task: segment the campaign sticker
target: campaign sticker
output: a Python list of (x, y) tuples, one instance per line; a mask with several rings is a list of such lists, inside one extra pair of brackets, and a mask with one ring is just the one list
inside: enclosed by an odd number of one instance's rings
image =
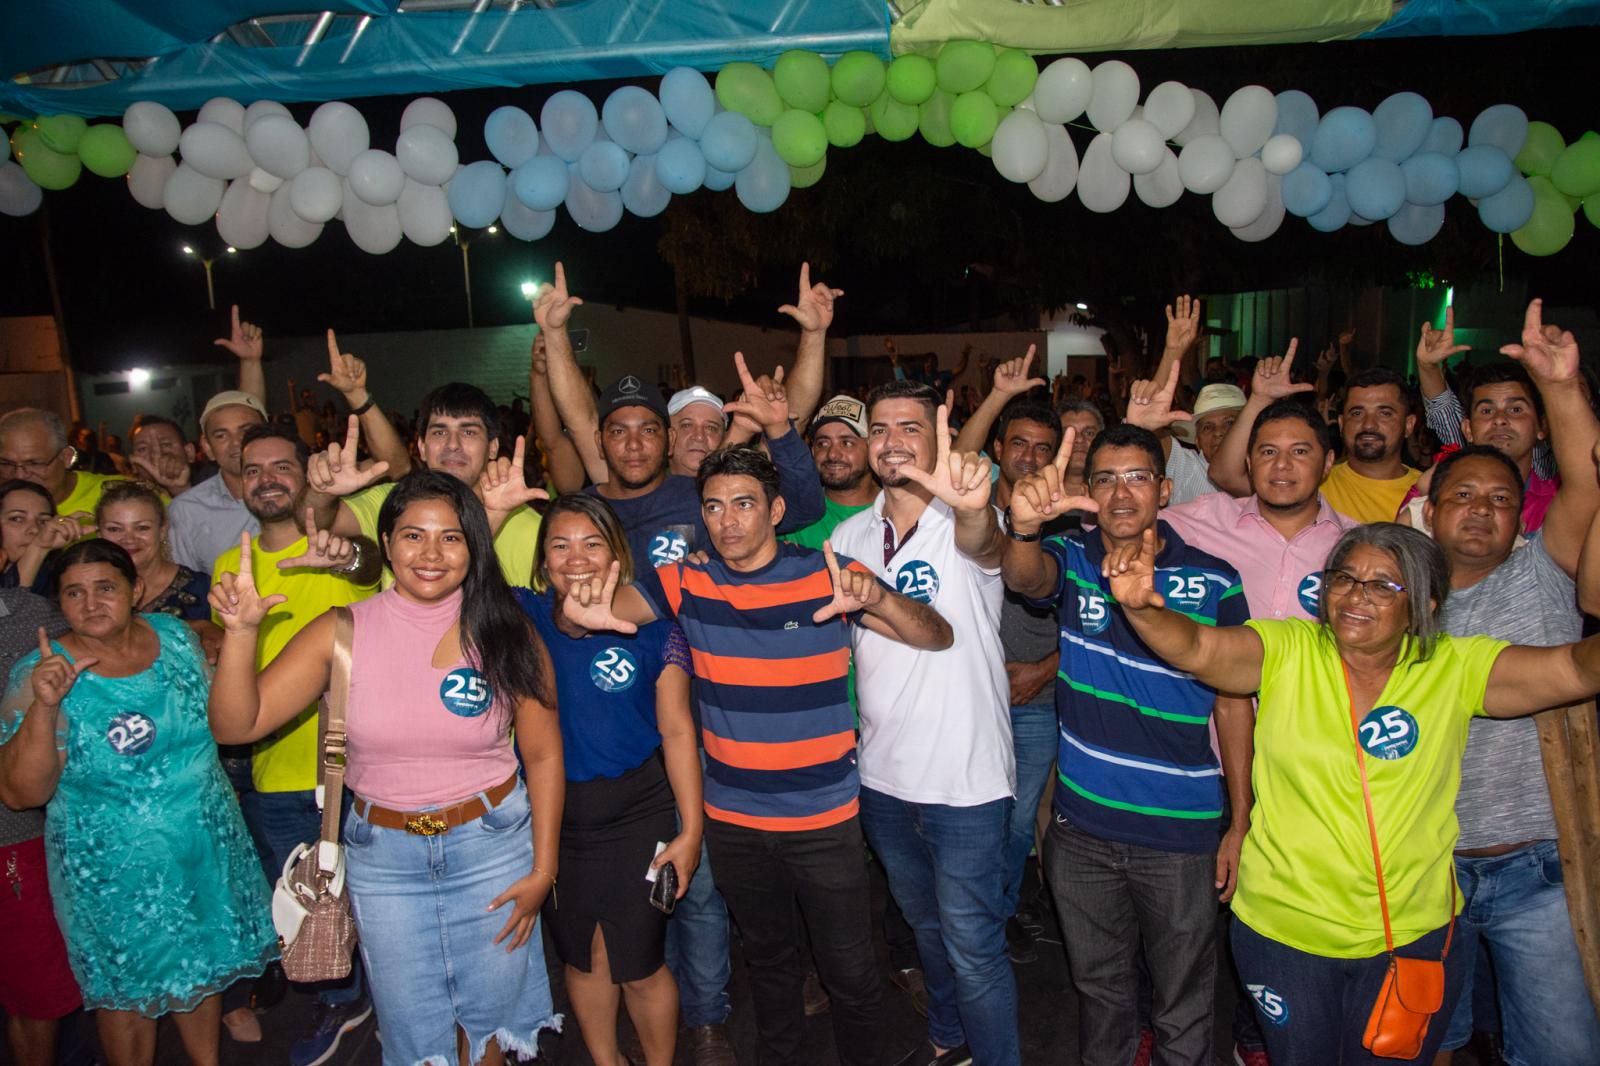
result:
[(1303, 578), (1298, 587), (1297, 594), (1299, 602), (1305, 611), (1314, 618), (1319, 617), (1320, 599), (1322, 584), (1322, 574), (1319, 570), (1308, 574)]
[(490, 687), (486, 678), (477, 670), (469, 667), (454, 669), (444, 677), (440, 687), (440, 699), (446, 709), (455, 715), (468, 718), (481, 716), (489, 709), (491, 701)]
[(1078, 621), (1084, 633), (1094, 635), (1104, 632), (1108, 626), (1110, 617), (1108, 602), (1099, 590), (1079, 589), (1077, 596)]
[(156, 738), (156, 726), (150, 718), (138, 712), (123, 712), (111, 718), (105, 737), (115, 753), (125, 756), (138, 756), (149, 750)]
[(1157, 575), (1157, 582), (1168, 605), (1175, 604), (1187, 610), (1197, 610), (1206, 602), (1208, 591), (1206, 574), (1185, 567), (1161, 572)]
[(683, 561), (688, 553), (688, 540), (680, 530), (668, 528), (654, 534), (649, 543), (648, 552), (653, 568)]
[(1289, 1019), (1289, 1007), (1283, 996), (1269, 987), (1261, 984), (1247, 984), (1246, 988), (1262, 1014), (1267, 1020), (1276, 1026), (1286, 1025)]
[(595, 656), (590, 665), (590, 677), (594, 684), (603, 691), (612, 693), (625, 691), (634, 684), (638, 673), (637, 661), (627, 649), (613, 646), (602, 651)]
[(1415, 747), (1419, 738), (1418, 726), (1414, 717), (1403, 708), (1392, 706), (1376, 707), (1364, 717), (1358, 728), (1360, 742), (1364, 750), (1373, 757), (1385, 760), (1398, 760), (1409, 754)]
[(900, 566), (895, 575), (895, 588), (901, 594), (925, 604), (931, 604), (937, 595), (940, 582), (938, 572), (930, 563), (920, 560), (910, 560)]

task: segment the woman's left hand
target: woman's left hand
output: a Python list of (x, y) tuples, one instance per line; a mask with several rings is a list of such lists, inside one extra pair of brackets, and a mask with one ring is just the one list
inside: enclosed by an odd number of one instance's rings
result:
[(523, 946), (533, 933), (541, 906), (554, 882), (547, 873), (535, 871), (518, 880), (489, 904), (488, 911), (496, 910), (508, 903), (513, 904), (513, 910), (503, 927), (492, 942), (498, 945), (510, 935), (511, 941), (506, 948), (509, 952)]
[(1237, 886), (1237, 874), (1243, 838), (1248, 830), (1244, 827), (1234, 825), (1224, 834), (1219, 845), (1216, 861), (1215, 886), (1218, 891), (1219, 902), (1227, 902), (1232, 898)]
[(681, 900), (686, 893), (691, 880), (695, 873), (699, 862), (701, 850), (701, 838), (699, 834), (679, 833), (650, 864), (657, 869), (669, 862), (673, 864), (677, 873), (678, 883), (676, 898)]

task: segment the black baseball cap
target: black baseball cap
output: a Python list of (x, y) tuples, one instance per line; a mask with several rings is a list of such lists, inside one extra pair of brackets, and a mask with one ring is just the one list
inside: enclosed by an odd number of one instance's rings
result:
[(634, 375), (624, 375), (602, 392), (598, 404), (599, 421), (604, 424), (609, 415), (622, 408), (636, 406), (645, 408), (656, 414), (665, 425), (668, 419), (667, 409), (662, 396), (655, 386), (644, 382)]

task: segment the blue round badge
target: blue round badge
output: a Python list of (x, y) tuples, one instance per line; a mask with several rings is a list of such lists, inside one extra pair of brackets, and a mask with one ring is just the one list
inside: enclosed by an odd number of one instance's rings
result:
[(456, 716), (469, 718), (481, 716), (488, 711), (492, 698), (488, 681), (478, 670), (468, 667), (463, 667), (450, 671), (442, 681), (440, 688), (440, 699), (446, 709)]
[(898, 567), (895, 576), (895, 588), (901, 594), (925, 604), (931, 604), (937, 595), (940, 582), (938, 572), (930, 563), (920, 560), (911, 560)]
[(1285, 1025), (1289, 1018), (1289, 1007), (1283, 996), (1268, 986), (1258, 984), (1247, 984), (1246, 988), (1262, 1014), (1267, 1020), (1276, 1026)]
[(1207, 577), (1203, 572), (1184, 567), (1162, 571), (1157, 574), (1157, 584), (1168, 604), (1176, 604), (1188, 610), (1197, 610), (1205, 603), (1208, 593)]
[(136, 756), (145, 753), (152, 745), (156, 736), (156, 726), (150, 718), (138, 712), (125, 712), (116, 715), (111, 719), (106, 732), (106, 740), (117, 754), (125, 756)]
[(1078, 621), (1084, 633), (1096, 635), (1105, 631), (1109, 624), (1109, 612), (1108, 601), (1098, 590), (1080, 589), (1077, 596)]
[(1392, 706), (1379, 706), (1368, 713), (1361, 722), (1358, 731), (1361, 745), (1368, 755), (1385, 760), (1397, 760), (1409, 754), (1415, 747), (1419, 738), (1418, 726), (1414, 717), (1403, 708)]
[(652, 566), (661, 566), (682, 561), (688, 553), (688, 542), (683, 533), (675, 529), (665, 529), (652, 536), (649, 545), (649, 555)]
[(633, 685), (638, 675), (638, 665), (633, 655), (626, 649), (614, 646), (605, 649), (595, 656), (590, 665), (590, 677), (597, 688), (610, 693), (625, 691)]
[(1298, 585), (1297, 594), (1300, 605), (1314, 618), (1319, 616), (1322, 581), (1322, 575), (1320, 571), (1307, 574)]

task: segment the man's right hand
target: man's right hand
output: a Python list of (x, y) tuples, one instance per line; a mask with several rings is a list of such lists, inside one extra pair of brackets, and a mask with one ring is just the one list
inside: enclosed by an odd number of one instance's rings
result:
[(490, 461), (486, 466), (476, 486), (476, 491), (488, 512), (509, 513), (533, 501), (550, 499), (548, 493), (544, 488), (531, 487), (527, 484), (525, 473), (526, 437), (519, 435), (516, 439), (512, 458), (500, 457)]
[(1013, 488), (1010, 504), (1011, 530), (1028, 536), (1035, 533), (1049, 521), (1074, 510), (1097, 513), (1098, 505), (1091, 497), (1072, 493), (1066, 483), (1066, 474), (1075, 445), (1076, 429), (1069, 427), (1064, 431), (1061, 444), (1052, 462), (1020, 480)]
[(1007, 398), (1025, 393), (1036, 387), (1042, 387), (1047, 384), (1042, 378), (1030, 377), (1029, 372), (1036, 353), (1036, 345), (1030, 345), (1024, 356), (1002, 362), (995, 368), (993, 378), (993, 391)]
[(1280, 357), (1266, 357), (1258, 360), (1252, 378), (1251, 398), (1259, 397), (1269, 402), (1310, 391), (1315, 391), (1316, 386), (1311, 383), (1296, 383), (1290, 377), (1299, 339), (1292, 338), (1284, 355)]
[(583, 299), (569, 295), (563, 264), (558, 261), (555, 265), (555, 284), (546, 283), (541, 286), (534, 304), (535, 319), (541, 330), (565, 330), (573, 310), (584, 303)]
[(1455, 341), (1453, 319), (1453, 307), (1447, 305), (1445, 309), (1445, 324), (1442, 330), (1434, 329), (1430, 323), (1424, 321), (1416, 352), (1416, 360), (1419, 365), (1434, 366), (1443, 365), (1452, 355), (1471, 350), (1469, 345), (1457, 345)]
[(328, 329), (327, 334), (329, 357), (329, 372), (317, 375), (317, 380), (329, 385), (341, 393), (352, 407), (361, 407), (369, 398), (367, 387), (367, 369), (364, 362), (352, 354), (340, 351), (334, 330)]
[(326, 451), (312, 455), (307, 465), (307, 484), (313, 491), (336, 497), (347, 496), (366, 488), (383, 477), (390, 467), (386, 461), (371, 461), (363, 467), (357, 461), (360, 433), (358, 416), (349, 415), (347, 433), (343, 446), (336, 442), (331, 443)]
[(261, 598), (254, 580), (250, 533), (244, 531), (240, 538), (240, 557), (238, 573), (224, 572), (213, 586), (208, 597), (210, 605), (220, 618), (224, 629), (230, 633), (256, 630), (272, 608), (287, 601), (287, 597), (279, 594)]
[(1176, 298), (1174, 305), (1167, 305), (1165, 311), (1168, 325), (1164, 345), (1164, 351), (1181, 355), (1189, 349), (1199, 334), (1200, 299), (1183, 294)]

